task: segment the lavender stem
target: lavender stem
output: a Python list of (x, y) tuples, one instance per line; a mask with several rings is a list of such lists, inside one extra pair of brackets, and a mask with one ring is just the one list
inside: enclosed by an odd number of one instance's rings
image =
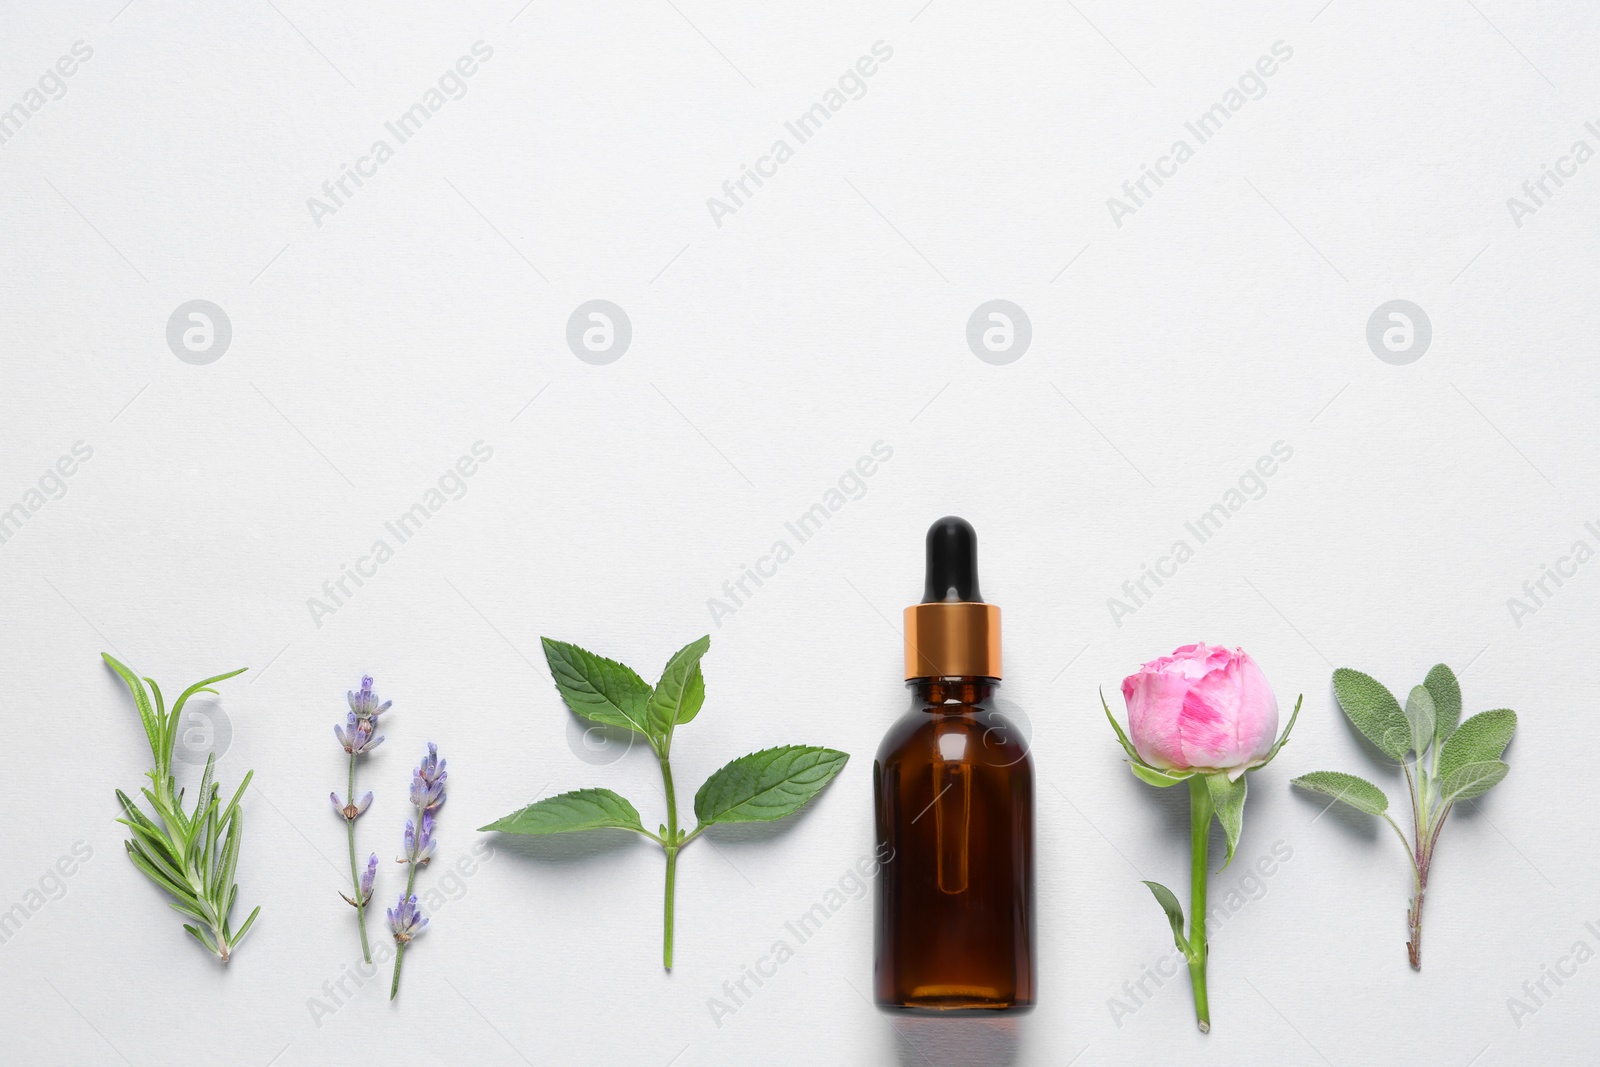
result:
[[(347, 834), (354, 900), (357, 914), (364, 962), (371, 964), (371, 955), (365, 921), (365, 911), (367, 900), (363, 897), (361, 879), (357, 863), (354, 820), (346, 820)], [(356, 753), (351, 753), (349, 757), (348, 788), (347, 804), (355, 804), (354, 787)]]

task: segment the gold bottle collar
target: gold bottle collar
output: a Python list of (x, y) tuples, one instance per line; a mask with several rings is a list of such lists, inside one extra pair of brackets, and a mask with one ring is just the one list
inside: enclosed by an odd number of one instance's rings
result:
[(1001, 631), (999, 606), (987, 603), (947, 601), (912, 605), (904, 610), (905, 663), (907, 679), (934, 677), (1001, 677)]

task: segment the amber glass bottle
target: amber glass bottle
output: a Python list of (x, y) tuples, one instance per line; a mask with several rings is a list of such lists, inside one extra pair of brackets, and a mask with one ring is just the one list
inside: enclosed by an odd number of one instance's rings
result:
[(977, 586), (975, 533), (966, 521), (947, 516), (928, 530), (925, 599), (905, 613), (906, 673), (912, 705), (884, 737), (873, 769), (880, 868), (876, 919), (875, 996), (880, 1008), (934, 1013), (1029, 1010), (1035, 998), (1033, 903), (1033, 780), (1027, 743), (993, 705), (1001, 674), (999, 608), (982, 602)]

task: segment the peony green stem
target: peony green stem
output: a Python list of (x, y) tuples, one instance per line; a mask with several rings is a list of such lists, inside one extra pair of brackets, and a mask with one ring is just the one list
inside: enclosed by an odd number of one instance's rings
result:
[(1187, 958), (1193, 991), (1198, 1027), (1202, 1033), (1209, 1033), (1210, 1021), (1206, 972), (1208, 949), (1206, 930), (1209, 832), (1214, 809), (1204, 775), (1195, 775), (1189, 779), (1191, 810), (1191, 888)]

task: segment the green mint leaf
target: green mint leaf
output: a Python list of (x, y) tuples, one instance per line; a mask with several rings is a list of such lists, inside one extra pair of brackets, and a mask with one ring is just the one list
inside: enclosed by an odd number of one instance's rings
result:
[(1177, 947), (1187, 955), (1190, 950), (1183, 933), (1184, 916), (1181, 904), (1173, 893), (1161, 884), (1147, 880), (1143, 882), (1150, 890), (1168, 918)]
[(1403, 760), (1409, 748), (1410, 728), (1405, 714), (1393, 694), (1379, 682), (1364, 673), (1346, 668), (1334, 670), (1333, 687), (1340, 707), (1353, 724), (1383, 753), (1398, 761)]
[(522, 835), (543, 835), (603, 828), (619, 828), (645, 833), (638, 812), (628, 800), (609, 789), (592, 788), (573, 791), (539, 801), (480, 829)]
[(1448, 776), (1442, 779), (1441, 790), (1444, 802), (1451, 803), (1456, 801), (1473, 799), (1486, 793), (1501, 781), (1509, 771), (1509, 765), (1499, 759), (1467, 763), (1457, 768)]
[(648, 711), (651, 689), (636, 672), (620, 663), (589, 652), (577, 646), (542, 637), (543, 648), (555, 682), (569, 708), (575, 713), (590, 720), (651, 736)]
[(1227, 849), (1223, 870), (1231, 862), (1242, 832), (1243, 812), (1247, 792), (1246, 775), (1242, 774), (1234, 781), (1230, 781), (1226, 771), (1207, 775), (1205, 780), (1216, 815), (1225, 832)]
[(1475, 715), (1463, 722), (1442, 746), (1437, 776), (1440, 781), (1446, 780), (1457, 770), (1470, 763), (1499, 760), (1511, 739), (1516, 726), (1516, 713), (1508, 709), (1497, 709)]
[(1333, 797), (1368, 814), (1385, 815), (1389, 803), (1388, 798), (1379, 787), (1360, 777), (1340, 772), (1323, 771), (1310, 773), (1293, 779), (1291, 785)]
[(1193, 772), (1172, 773), (1151, 767), (1140, 762), (1130, 762), (1129, 766), (1136, 777), (1151, 785), (1163, 788), (1179, 784), (1193, 777)]
[(1443, 663), (1433, 666), (1426, 677), (1424, 684), (1433, 699), (1437, 714), (1434, 742), (1442, 744), (1455, 730), (1460, 720), (1462, 708), (1462, 698), (1459, 683), (1452, 669)]
[(1437, 726), (1437, 713), (1435, 704), (1429, 690), (1420, 685), (1414, 687), (1408, 696), (1404, 711), (1410, 728), (1410, 746), (1420, 757), (1427, 748), (1434, 737)]
[(785, 746), (760, 751), (734, 760), (712, 774), (697, 792), (694, 803), (696, 817), (701, 825), (774, 820), (790, 815), (805, 805), (843, 768), (848, 757), (845, 753), (827, 748), (804, 746)]
[(704, 701), (706, 691), (699, 661), (709, 648), (710, 636), (703, 636), (681, 649), (671, 657), (648, 701), (648, 719), (651, 730), (658, 737), (668, 736), (676, 725), (689, 722), (699, 713)]

